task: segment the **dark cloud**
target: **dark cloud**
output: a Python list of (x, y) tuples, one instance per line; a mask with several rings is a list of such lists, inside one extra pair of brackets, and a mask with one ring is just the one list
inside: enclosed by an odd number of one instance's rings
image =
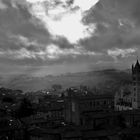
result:
[(2, 2), (8, 6), (8, 7), (12, 7), (11, 0), (2, 0)]
[(73, 48), (75, 46), (69, 42), (66, 38), (62, 37), (58, 37), (58, 39), (54, 40), (52, 40), (52, 43), (57, 45), (61, 47), (62, 48)]
[[(70, 64), (74, 66), (77, 65), (78, 70), (78, 64), (89, 65), (89, 68), (101, 67), (112, 66), (121, 67), (125, 62), (125, 67), (128, 67), (133, 60), (135, 59), (134, 55), (136, 54), (135, 52), (126, 57), (122, 57), (122, 55), (116, 55), (117, 60), (118, 61), (114, 62), (114, 58), (107, 54), (108, 50), (115, 50), (115, 48), (121, 49), (125, 51), (130, 48), (137, 48), (137, 55), (140, 55), (139, 45), (140, 47), (140, 7), (140, 0), (100, 0), (95, 6), (85, 13), (83, 20), (85, 25), (96, 23), (96, 28), (95, 33), (89, 38), (83, 39), (79, 41), (79, 45), (83, 46), (86, 51), (92, 51), (96, 53), (102, 53), (102, 55), (95, 55), (91, 56), (87, 55), (79, 55), (75, 57), (68, 55), (63, 56), (58, 59), (50, 60), (48, 57), (45, 61), (38, 57), (34, 58), (28, 58), (17, 60), (19, 59), (13, 59), (7, 55), (1, 55), (0, 58), (1, 66), (12, 64), (16, 65), (16, 67), (20, 66), (20, 68), (26, 66), (36, 66), (37, 68), (46, 65), (50, 66), (57, 65), (63, 65), (63, 70), (66, 65)], [(49, 33), (40, 23), (35, 17), (33, 17), (29, 11), (29, 5), (23, 0), (1, 0), (8, 8), (0, 11), (0, 51), (17, 51), (25, 47), (27, 51), (32, 52), (45, 51), (47, 45), (52, 44), (56, 45), (61, 49), (73, 49), (75, 46), (75, 44), (71, 44), (65, 37), (61, 37), (54, 39)], [(28, 39), (29, 43), (30, 42), (34, 41), (38, 43), (29, 45), (20, 42), (17, 36), (22, 36)], [(69, 6), (73, 4), (73, 0), (69, 0), (67, 4)], [(12, 36), (16, 36), (17, 38), (12, 38)], [(55, 4), (60, 4), (59, 2)], [(126, 61), (129, 60), (129, 62)]]
[(0, 39), (4, 41), (0, 42), (8, 46), (10, 45), (9, 44), (5, 43), (10, 41), (9, 37), (8, 36), (12, 35), (10, 34), (18, 35), (22, 35), (28, 38), (32, 38), (36, 40), (36, 39), (43, 43), (45, 43), (49, 42), (50, 35), (49, 34), (47, 31), (32, 23), (31, 20), (32, 17), (28, 11), (26, 7), (22, 7), (21, 5), (18, 5), (18, 8), (13, 8), (8, 1), (4, 1), (7, 3), (5, 4), (9, 3), (9, 8), (5, 11), (1, 11), (0, 14), (0, 37), (3, 37)]
[(139, 42), (140, 39), (139, 34), (140, 33), (139, 22), (140, 17), (139, 16), (140, 10), (139, 5), (140, 7), (140, 1), (138, 0), (111, 0), (100, 0), (96, 5), (96, 6), (86, 13), (86, 15), (83, 20), (86, 24), (92, 23), (96, 23), (97, 27), (95, 35), (89, 39), (81, 40), (81, 44), (82, 44), (89, 49), (93, 50), (91, 49), (102, 51), (106, 51), (107, 49), (116, 48), (129, 48), (140, 45)]

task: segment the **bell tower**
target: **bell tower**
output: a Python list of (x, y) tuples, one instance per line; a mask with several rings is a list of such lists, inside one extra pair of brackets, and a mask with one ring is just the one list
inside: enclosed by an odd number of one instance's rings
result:
[(140, 108), (140, 65), (138, 59), (135, 65), (132, 65), (132, 105), (133, 109), (136, 109)]

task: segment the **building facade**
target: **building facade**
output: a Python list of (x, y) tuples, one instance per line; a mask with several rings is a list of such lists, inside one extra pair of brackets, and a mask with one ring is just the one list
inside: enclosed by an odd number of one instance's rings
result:
[(93, 95), (91, 96), (86, 96), (82, 97), (84, 96), (78, 97), (68, 97), (65, 99), (66, 103), (65, 112), (65, 118), (66, 122), (73, 123), (77, 125), (82, 125), (83, 123), (83, 115), (86, 114), (95, 113), (95, 114), (99, 112), (109, 112), (113, 110), (114, 110), (114, 99), (112, 95)]
[(140, 108), (140, 65), (138, 59), (135, 66), (133, 64), (132, 67), (132, 105), (134, 109), (136, 109)]
[(132, 110), (133, 109), (132, 102), (133, 102), (132, 99), (132, 86), (131, 85), (127, 85), (123, 87), (121, 87), (121, 89), (115, 94), (115, 98), (114, 101), (115, 105), (113, 106), (115, 106), (115, 110), (118, 111), (128, 110)]
[(122, 110), (126, 110), (139, 109), (140, 107), (140, 65), (138, 59), (135, 65), (132, 65), (132, 80), (131, 85), (127, 85), (122, 87), (119, 92), (116, 93), (114, 101), (115, 105), (113, 106), (115, 106), (115, 110), (122, 111)]

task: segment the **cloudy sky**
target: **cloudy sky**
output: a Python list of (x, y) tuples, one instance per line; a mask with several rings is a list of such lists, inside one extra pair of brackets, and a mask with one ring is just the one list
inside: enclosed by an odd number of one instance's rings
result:
[(122, 69), (129, 68), (132, 63), (134, 63), (137, 57), (140, 53), (140, 0), (0, 0), (0, 74), (6, 75), (19, 74), (30, 74), (34, 76), (43, 76), (49, 74), (57, 74), (71, 72), (77, 72), (94, 70), (106, 68), (115, 68)]

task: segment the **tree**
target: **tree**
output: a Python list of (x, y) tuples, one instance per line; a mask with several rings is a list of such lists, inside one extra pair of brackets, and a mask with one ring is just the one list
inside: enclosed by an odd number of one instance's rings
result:
[(62, 86), (58, 84), (54, 84), (53, 86), (52, 84), (52, 89), (55, 91), (60, 91), (62, 88)]
[(7, 96), (3, 98), (2, 101), (4, 102), (13, 103), (14, 101), (15, 100), (11, 97), (9, 96)]
[(25, 117), (27, 117), (33, 114), (34, 112), (34, 110), (31, 103), (27, 98), (23, 98), (21, 101), (20, 106), (17, 110), (16, 113), (16, 117), (20, 118)]

